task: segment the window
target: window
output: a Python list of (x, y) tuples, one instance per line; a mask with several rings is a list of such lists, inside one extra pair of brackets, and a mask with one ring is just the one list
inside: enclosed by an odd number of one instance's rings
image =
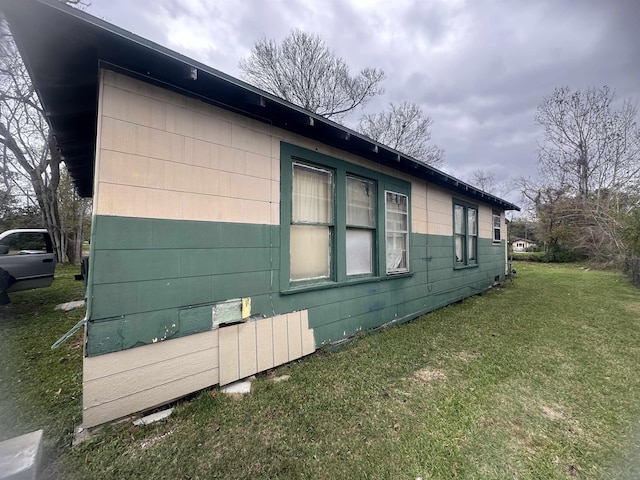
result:
[[(333, 172), (329, 170), (293, 163), (292, 170), (292, 210), (290, 234), (290, 251), (291, 261), (290, 266), (291, 280), (305, 280), (329, 278), (331, 270), (331, 242), (333, 226)], [(308, 254), (314, 252), (313, 256)]]
[(2, 241), (2, 245), (6, 246), (5, 250), (7, 255), (21, 255), (32, 254), (49, 253), (53, 252), (48, 233), (44, 233), (29, 231), (18, 231), (6, 237)]
[(363, 282), (401, 276), (410, 272), (410, 183), (402, 180), (283, 142), (281, 146), (281, 225), (286, 227), (281, 229), (280, 284), (282, 292), (311, 288), (326, 288), (352, 282)]
[(497, 243), (501, 241), (501, 218), (500, 213), (494, 210), (492, 213), (493, 233), (493, 243)]
[(461, 202), (457, 201), (454, 205), (454, 253), (456, 266), (469, 266), (477, 264), (478, 226), (478, 212), (477, 207)]
[(347, 175), (346, 192), (346, 271), (347, 276), (373, 274), (374, 256), (375, 230), (375, 202), (376, 194), (375, 185), (373, 181)]
[(386, 191), (385, 196), (386, 228), (386, 269), (387, 273), (395, 273), (408, 271), (408, 252), (407, 248), (408, 228), (408, 200), (407, 196), (402, 194)]

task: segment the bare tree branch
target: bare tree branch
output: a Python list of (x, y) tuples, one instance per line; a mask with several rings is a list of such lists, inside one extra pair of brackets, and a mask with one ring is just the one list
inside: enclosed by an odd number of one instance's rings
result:
[(444, 151), (438, 147), (429, 143), (433, 121), (430, 116), (425, 116), (418, 105), (408, 102), (404, 102), (398, 105), (390, 103), (388, 109), (380, 113), (364, 115), (359, 122), (359, 131), (373, 139), (405, 154), (413, 157), (431, 166), (438, 167), (442, 165), (444, 156)]
[(365, 104), (373, 97), (384, 92), (380, 85), (384, 78), (384, 71), (373, 68), (364, 68), (355, 76), (351, 76), (346, 62), (335, 55), (318, 35), (306, 33), (296, 29), (291, 31), (279, 46), (275, 41), (264, 37), (256, 42), (249, 57), (240, 61), (239, 66), (244, 73), (245, 79), (256, 86), (286, 100), (327, 118), (339, 119), (345, 114)]

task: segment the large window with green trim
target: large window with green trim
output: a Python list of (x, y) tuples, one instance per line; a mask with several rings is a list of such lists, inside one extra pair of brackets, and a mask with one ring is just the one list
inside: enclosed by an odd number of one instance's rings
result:
[(399, 275), (410, 273), (409, 254), (410, 228), (410, 183), (369, 169), (288, 144), (281, 143), (281, 290), (324, 287), (346, 283), (393, 278)]
[(460, 267), (477, 265), (478, 233), (478, 207), (455, 199), (453, 207), (454, 243), (454, 254), (455, 266)]
[[(330, 278), (331, 268), (331, 240), (333, 236), (334, 223), (333, 204), (333, 193), (334, 189), (333, 174), (331, 170), (293, 162), (292, 167), (292, 209), (290, 233), (291, 273), (291, 280), (302, 280), (325, 279)], [(309, 256), (310, 251), (316, 252)]]

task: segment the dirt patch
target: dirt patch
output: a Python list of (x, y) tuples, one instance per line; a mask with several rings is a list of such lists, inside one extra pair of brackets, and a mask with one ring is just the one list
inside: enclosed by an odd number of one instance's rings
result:
[(415, 380), (423, 382), (428, 383), (438, 380), (446, 380), (447, 378), (446, 374), (439, 370), (428, 368), (424, 368), (414, 373), (413, 378)]
[(172, 435), (174, 430), (170, 430), (163, 434), (154, 436), (147, 439), (146, 439), (140, 443), (140, 448), (144, 450), (150, 448), (164, 439)]
[(541, 403), (539, 406), (543, 416), (552, 420), (561, 420), (565, 419), (565, 415), (558, 409), (547, 404)]
[(634, 313), (640, 314), (640, 303), (634, 303), (636, 302), (632, 303), (629, 303), (625, 304), (625, 307), (629, 312)]
[(458, 359), (466, 363), (479, 358), (481, 356), (480, 353), (472, 351), (462, 351), (452, 355), (452, 358)]

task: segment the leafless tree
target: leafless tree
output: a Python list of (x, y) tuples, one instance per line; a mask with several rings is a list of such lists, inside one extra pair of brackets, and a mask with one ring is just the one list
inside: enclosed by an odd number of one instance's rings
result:
[(433, 121), (430, 117), (425, 115), (418, 105), (408, 102), (404, 102), (398, 105), (390, 103), (388, 110), (375, 114), (366, 114), (360, 119), (358, 128), (360, 132), (375, 140), (432, 166), (437, 167), (443, 165), (444, 151), (435, 145), (429, 143)]
[(469, 180), (468, 180), (473, 186), (477, 187), (486, 192), (493, 192), (496, 188), (496, 183), (495, 174), (487, 170), (478, 169), (470, 173)]
[(239, 64), (246, 80), (258, 87), (277, 96), (327, 118), (339, 119), (347, 113), (365, 104), (376, 95), (383, 93), (381, 83), (384, 78), (384, 71), (373, 68), (364, 68), (355, 76), (351, 76), (346, 62), (327, 47), (325, 43), (318, 35), (306, 33), (295, 29), (279, 44), (274, 40), (264, 37), (256, 42), (248, 58), (241, 60)]
[(616, 105), (614, 92), (605, 87), (572, 92), (568, 87), (558, 88), (538, 106), (535, 120), (544, 128), (545, 138), (538, 151), (539, 184), (521, 181), (521, 190), (534, 206), (542, 233), (549, 245), (558, 246), (599, 262), (620, 264), (634, 242), (628, 232), (638, 228), (635, 212), (640, 208), (637, 194), (640, 183), (640, 130), (637, 125), (637, 108), (631, 100), (627, 99)]
[[(44, 112), (5, 21), (0, 22), (0, 148), (0, 173), (2, 177), (2, 184), (9, 195), (14, 195), (16, 190), (27, 203), (33, 201), (39, 207), (44, 225), (51, 233), (57, 259), (61, 261), (68, 257), (71, 262), (80, 262), (81, 251), (74, 247), (82, 238), (82, 219), (79, 223), (66, 221), (69, 216), (64, 210), (73, 200), (79, 202), (77, 206), (86, 214), (90, 204), (88, 200), (73, 199), (74, 192), (65, 191), (70, 198), (61, 198), (59, 189), (61, 177), (65, 170), (61, 157), (44, 116)], [(68, 3), (83, 5), (83, 3), (73, 1)], [(73, 216), (79, 219), (80, 215)]]
[(637, 125), (637, 107), (628, 99), (624, 101), (618, 110), (614, 109), (615, 93), (606, 87), (573, 92), (567, 87), (558, 88), (538, 106), (535, 121), (544, 128), (545, 140), (538, 148), (539, 172), (551, 184), (564, 187), (582, 198), (608, 191), (621, 192), (637, 185), (640, 172), (640, 131)]

